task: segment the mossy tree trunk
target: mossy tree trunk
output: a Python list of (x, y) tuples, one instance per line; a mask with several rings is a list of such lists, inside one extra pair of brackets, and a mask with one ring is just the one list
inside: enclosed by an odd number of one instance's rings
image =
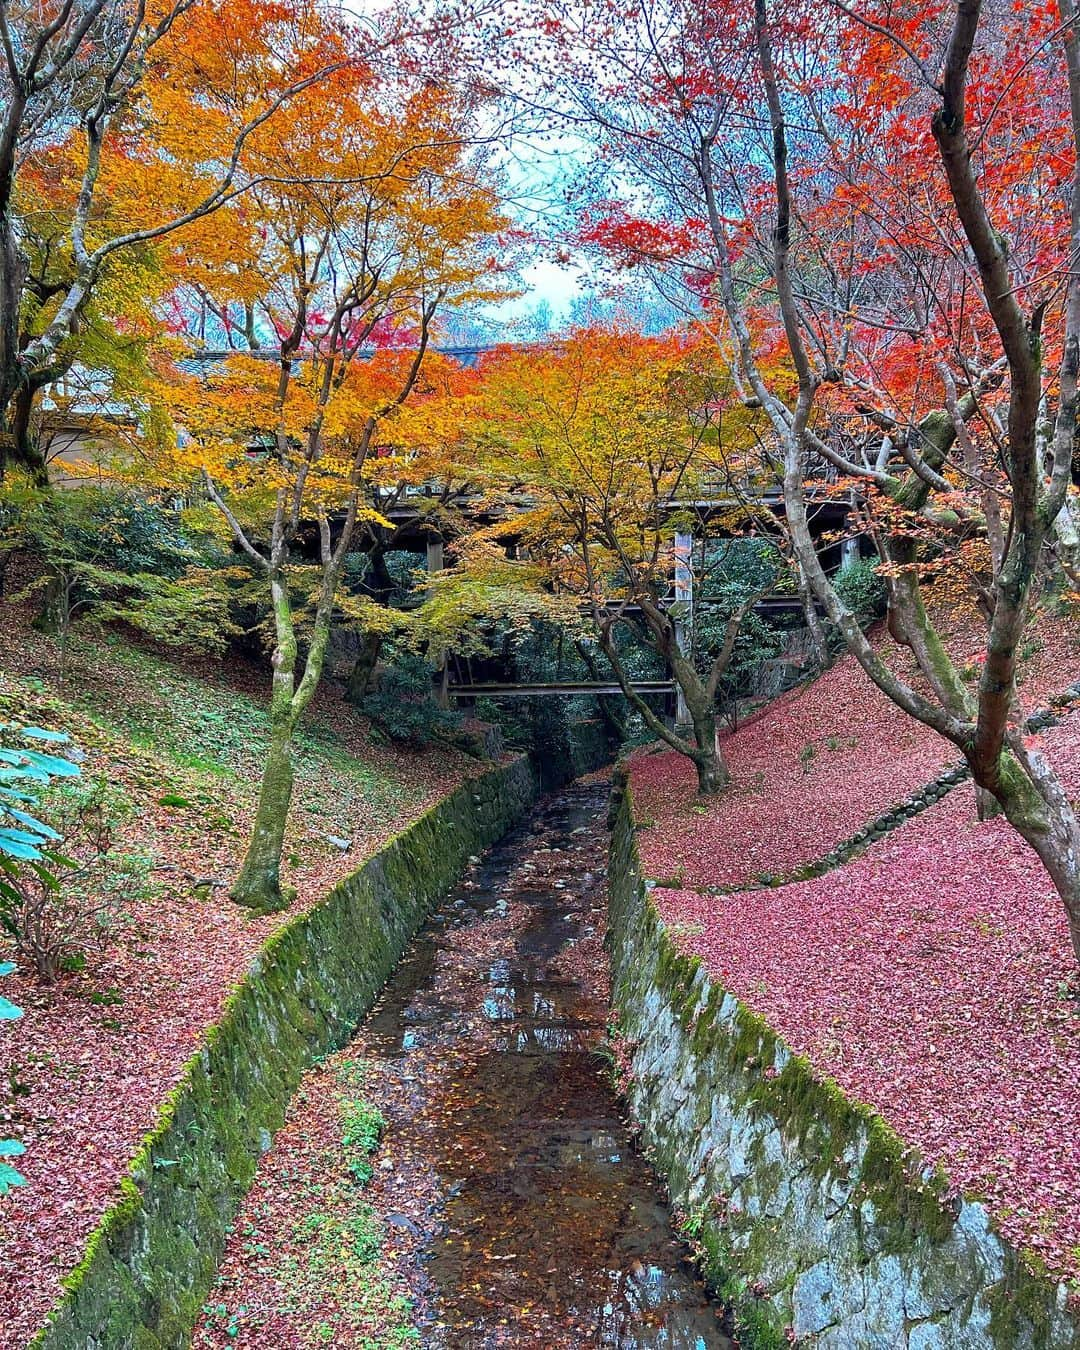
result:
[[(302, 448), (295, 447), (282, 417), (295, 369), (295, 359), (307, 321), (308, 287), (301, 288), (294, 326), (281, 343), (277, 410), (282, 419), (275, 432), (278, 462), (287, 479), (278, 487), (267, 550), (258, 548), (214, 479), (204, 471), (204, 483), (212, 500), (227, 522), (238, 546), (268, 582), (275, 630), (270, 718), (270, 743), (249, 847), (231, 895), (235, 901), (259, 911), (274, 911), (289, 905), (292, 895), (281, 885), (281, 858), (294, 785), (293, 746), (295, 733), (321, 681), (341, 576), (357, 527), (365, 466), (373, 435), (384, 416), (402, 404), (416, 384), (427, 349), (431, 323), (444, 291), (423, 304), (418, 346), (394, 396), (368, 417), (353, 443), (347, 475), (328, 501), (311, 484), (312, 474), (324, 456), (323, 421), (329, 400), (346, 376), (357, 350), (354, 338), (347, 338), (346, 318), (354, 309), (355, 287), (346, 289), (327, 327), (331, 338), (324, 356), (316, 412), (309, 424)], [(302, 664), (289, 591), (290, 548), (305, 517), (318, 519), (321, 574), (307, 652)], [(337, 542), (333, 542), (328, 511), (342, 513)]]
[[(731, 772), (720, 746), (715, 703), (717, 685), (722, 669), (716, 671), (716, 679), (703, 679), (699, 673), (693, 659), (680, 651), (677, 643), (672, 643), (668, 659), (675, 679), (683, 694), (693, 734), (693, 748), (690, 755), (697, 774), (699, 795), (714, 795), (722, 791), (731, 782)], [(725, 669), (731, 653), (723, 663)]]
[(668, 726), (633, 687), (633, 677), (627, 672), (614, 640), (615, 622), (631, 623), (627, 618), (596, 613), (602, 648), (625, 696), (654, 734), (693, 762), (697, 776), (699, 795), (716, 795), (729, 785), (732, 776), (719, 742), (715, 700), (720, 679), (729, 666), (742, 622), (763, 593), (756, 593), (748, 597), (729, 618), (723, 643), (706, 676), (699, 671), (692, 655), (681, 651), (675, 620), (653, 596), (640, 594), (637, 599), (644, 623), (631, 625), (636, 636), (665, 660), (684, 697), (690, 717), (690, 736)]
[(296, 730), (321, 680), (329, 638), (338, 573), (331, 556), (324, 566), (324, 575), (311, 639), (298, 683), (298, 640), (285, 577), (280, 570), (270, 577), (276, 640), (273, 662), (269, 744), (249, 846), (231, 895), (236, 902), (265, 913), (288, 907), (295, 893), (281, 884), (281, 861), (294, 784), (293, 746)]
[(294, 785), (292, 746), (295, 724), (289, 711), (281, 717), (271, 717), (271, 734), (253, 829), (241, 871), (231, 891), (232, 898), (239, 903), (261, 911), (284, 908), (293, 898), (291, 891), (282, 887), (280, 874), (285, 833)]
[(796, 557), (795, 564), (799, 596), (809, 637), (811, 653), (815, 667), (821, 673), (830, 666), (830, 656), (828, 642), (823, 624), (817, 610), (813, 593), (802, 567)]
[(363, 635), (360, 651), (349, 673), (346, 683), (346, 696), (351, 703), (358, 704), (371, 690), (374, 676), (383, 644), (383, 637), (380, 633), (368, 632)]
[(992, 782), (986, 784), (1007, 819), (1037, 853), (1063, 902), (1075, 958), (1080, 965), (1080, 822), (1066, 792), (1040, 752), (1024, 745), (1022, 737), (1015, 735), (1000, 756)]
[(300, 496), (290, 505), (281, 493), (273, 521), (269, 554), (264, 556), (253, 544), (213, 481), (205, 478), (212, 499), (225, 516), (240, 546), (267, 578), (275, 630), (270, 711), (270, 739), (250, 841), (241, 870), (230, 893), (236, 902), (264, 913), (286, 908), (294, 894), (281, 884), (281, 859), (294, 785), (293, 743), (296, 731), (322, 679), (339, 580), (355, 524), (360, 499), (356, 489), (350, 499), (337, 546), (332, 548), (329, 523), (325, 511), (318, 508), (322, 573), (309, 644), (302, 664), (288, 585), (289, 542), (299, 518)]

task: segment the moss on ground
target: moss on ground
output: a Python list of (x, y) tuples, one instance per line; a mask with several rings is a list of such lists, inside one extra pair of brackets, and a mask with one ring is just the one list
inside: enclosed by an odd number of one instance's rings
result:
[[(318, 1172), (297, 1196), (298, 1206), (292, 1230), (293, 1244), (265, 1252), (265, 1261), (291, 1312), (307, 1322), (317, 1343), (362, 1345), (357, 1328), (378, 1328), (378, 1339), (366, 1342), (383, 1350), (404, 1350), (419, 1343), (411, 1301), (399, 1293), (381, 1262), (387, 1237), (381, 1221), (366, 1196), (384, 1124), (380, 1111), (366, 1098), (366, 1066), (362, 1062), (344, 1058), (328, 1069), (341, 1143), (323, 1158)], [(245, 1346), (261, 1344), (265, 1336), (259, 1314), (234, 1297), (212, 1296), (202, 1309), (209, 1324), (225, 1331), (227, 1338)]]

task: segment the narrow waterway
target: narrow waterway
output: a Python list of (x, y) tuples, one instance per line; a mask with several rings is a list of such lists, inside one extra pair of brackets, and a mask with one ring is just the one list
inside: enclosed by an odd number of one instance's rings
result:
[(703, 1350), (731, 1345), (671, 1223), (658, 1183), (633, 1144), (610, 1087), (602, 1047), (607, 1011), (606, 958), (601, 945), (605, 909), (606, 785), (575, 785), (541, 803), (527, 822), (477, 862), (435, 919), (425, 927), (358, 1035), (353, 1051), (369, 1063), (368, 1092), (388, 1120), (375, 1191), (401, 1262), (409, 1267), (425, 1346), (483, 1350), (489, 1347), (604, 1347)]

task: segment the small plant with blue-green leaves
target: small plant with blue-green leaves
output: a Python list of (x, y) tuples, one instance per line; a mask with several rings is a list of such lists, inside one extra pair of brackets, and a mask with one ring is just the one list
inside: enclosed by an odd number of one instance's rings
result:
[[(0, 918), (4, 917), (18, 898), (20, 881), (29, 873), (46, 886), (56, 885), (54, 871), (60, 834), (40, 817), (40, 796), (57, 779), (76, 779), (81, 772), (76, 764), (41, 747), (65, 744), (68, 738), (62, 733), (39, 728), (0, 723)], [(25, 1179), (10, 1160), (24, 1154), (24, 1147), (18, 1140), (0, 1139), (0, 1197), (7, 1196), (14, 1187), (25, 1185)], [(14, 1021), (22, 1016), (22, 1009), (0, 995), (0, 1021)], [(12, 974), (16, 967), (11, 961), (0, 962), (0, 977)]]
[(119, 846), (119, 827), (133, 814), (132, 802), (118, 786), (98, 777), (52, 787), (41, 799), (37, 809), (59, 841), (49, 852), (47, 868), (27, 868), (10, 878), (0, 904), (0, 923), (42, 983), (53, 984), (62, 973), (84, 968), (90, 947), (104, 948), (127, 922), (131, 901), (151, 894), (151, 857), (128, 852)]
[(57, 779), (79, 777), (80, 767), (70, 760), (43, 750), (42, 744), (60, 745), (68, 742), (65, 734), (36, 727), (18, 727), (8, 723), (0, 723), (0, 901), (12, 898), (11, 882), (25, 869), (38, 873), (47, 868), (54, 846), (61, 840), (58, 832), (40, 818), (39, 805), (42, 793)]
[[(22, 1143), (11, 1139), (0, 1139), (0, 1197), (6, 1196), (13, 1187), (25, 1185), (25, 1179), (21, 1174), (8, 1160), (13, 1157), (18, 1157), (25, 1151)], [(0, 995), (0, 1021), (11, 1021), (22, 1017), (22, 1009)], [(0, 967), (0, 976), (8, 975), (14, 972), (16, 966), (10, 962), (1, 962)]]

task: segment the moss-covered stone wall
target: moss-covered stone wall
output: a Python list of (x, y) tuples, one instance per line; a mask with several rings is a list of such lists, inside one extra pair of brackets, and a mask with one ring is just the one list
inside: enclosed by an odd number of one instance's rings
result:
[(346, 1044), (430, 907), (457, 881), (469, 858), (494, 842), (532, 806), (537, 792), (535, 772), (524, 758), (468, 781), (397, 836), (315, 908), (286, 924), (257, 956), (165, 1105), (121, 1184), (121, 1195), (90, 1239), (83, 1261), (67, 1280), (65, 1296), (33, 1344), (40, 1350), (164, 1350), (185, 1346), (221, 1256), (228, 1227), (306, 1067), (318, 1056)]
[(623, 785), (613, 803), (610, 869), (611, 945), (624, 1091), (689, 1234), (699, 1244), (708, 1277), (719, 1295), (733, 1304), (742, 1350), (805, 1345), (827, 1350), (1080, 1350), (1080, 1323), (1066, 1308), (1066, 1289), (1034, 1274), (997, 1232), (982, 1203), (953, 1194), (943, 1174), (929, 1170), (878, 1115), (847, 1097), (791, 1051), (764, 1021), (708, 977), (699, 962), (676, 951), (641, 878), (628, 792)]

